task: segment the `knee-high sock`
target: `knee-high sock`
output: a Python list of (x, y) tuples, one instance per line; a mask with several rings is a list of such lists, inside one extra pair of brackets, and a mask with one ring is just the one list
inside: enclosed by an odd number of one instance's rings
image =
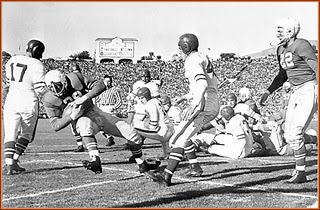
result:
[(15, 141), (9, 141), (11, 142), (6, 142), (4, 145), (4, 151), (5, 161), (7, 165), (12, 165), (13, 163), (13, 158), (15, 151), (15, 143), (16, 145)]
[(17, 141), (15, 147), (15, 153), (13, 158), (14, 160), (18, 160), (21, 154), (22, 155), (24, 153), (29, 143), (30, 143), (29, 140), (28, 140), (24, 138), (20, 137)]
[(166, 172), (172, 175), (176, 169), (178, 165), (181, 161), (183, 157), (184, 153), (184, 149), (182, 148), (172, 148), (172, 152), (171, 150), (168, 161), (168, 164), (165, 170), (165, 172)]
[(183, 149), (185, 149), (185, 153), (187, 157), (190, 164), (196, 163), (198, 162), (195, 150), (194, 144), (190, 139), (186, 144), (185, 148)]
[(88, 149), (89, 155), (91, 159), (95, 159), (95, 156), (100, 156), (99, 154), (99, 150), (98, 150), (96, 138), (93, 136), (83, 136), (82, 138), (85, 144), (87, 149)]
[(138, 164), (142, 164), (143, 162), (142, 155), (143, 157), (142, 149), (142, 145), (140, 144), (129, 144), (129, 149), (134, 157), (135, 159)]
[(80, 146), (84, 145), (83, 144), (82, 137), (79, 135), (75, 135), (77, 145)]
[(305, 165), (306, 155), (306, 149), (304, 144), (302, 147), (297, 150), (294, 150), (294, 156), (296, 163), (296, 170), (303, 171), (305, 170), (305, 167), (306, 163)]

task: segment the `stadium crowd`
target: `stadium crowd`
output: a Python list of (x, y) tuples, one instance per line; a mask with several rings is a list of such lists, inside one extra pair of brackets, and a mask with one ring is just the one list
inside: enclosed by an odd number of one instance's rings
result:
[[(184, 67), (182, 61), (159, 61), (135, 63), (123, 63), (119, 64), (111, 63), (105, 63), (97, 64), (91, 61), (85, 61), (42, 59), (47, 71), (54, 69), (61, 70), (67, 73), (72, 71), (72, 67), (76, 64), (80, 65), (81, 72), (85, 75), (102, 80), (105, 74), (111, 75), (114, 79), (113, 84), (122, 91), (121, 96), (124, 102), (120, 110), (119, 116), (127, 117), (126, 109), (127, 111), (126, 99), (129, 89), (132, 88), (133, 83), (140, 79), (139, 77), (141, 70), (148, 69), (151, 73), (152, 79), (163, 81), (160, 90), (160, 94), (164, 93), (170, 97), (183, 94), (187, 91), (187, 86), (183, 75)], [(219, 88), (220, 99), (221, 104), (225, 104), (226, 95), (231, 92), (238, 95), (239, 89), (243, 87), (249, 88), (252, 93), (252, 97), (256, 102), (260, 98), (263, 90), (267, 88), (266, 84), (269, 84), (279, 70), (275, 56), (269, 56), (260, 58), (240, 57), (232, 58), (227, 60), (223, 59), (211, 60), (219, 80), (220, 84), (227, 79), (233, 77), (244, 65), (248, 64), (248, 66), (241, 74), (236, 81), (230, 84), (226, 83)], [(268, 100), (267, 106), (263, 107), (259, 107), (263, 114), (273, 114), (279, 111), (281, 104), (281, 90)], [(4, 72), (4, 68), (7, 58), (2, 58), (2, 72)], [(5, 85), (4, 76), (2, 85)], [(252, 61), (249, 65), (249, 61)]]

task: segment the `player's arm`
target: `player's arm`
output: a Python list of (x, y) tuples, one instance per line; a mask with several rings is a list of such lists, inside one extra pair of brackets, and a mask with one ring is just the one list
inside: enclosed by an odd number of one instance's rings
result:
[(288, 78), (286, 72), (281, 66), (279, 63), (280, 69), (278, 75), (274, 78), (270, 86), (266, 89), (261, 97), (260, 101), (260, 105), (263, 106), (265, 106), (265, 104), (264, 104), (270, 94), (271, 94), (276, 90), (282, 86), (284, 82), (286, 82)]
[(70, 115), (62, 117), (61, 114), (62, 116), (63, 109), (53, 106), (45, 102), (43, 102), (43, 104), (50, 122), (51, 126), (54, 131), (58, 131), (64, 128), (70, 124), (73, 120)]
[(33, 83), (34, 89), (36, 93), (39, 97), (43, 97), (42, 96), (47, 90), (45, 83), (45, 79), (44, 81), (45, 75), (45, 69), (43, 64), (41, 63), (38, 64), (40, 65), (36, 65), (34, 69), (35, 69), (35, 71), (33, 75)]
[(284, 82), (286, 82), (288, 78), (285, 70), (284, 70), (281, 66), (278, 74), (274, 79), (271, 84), (267, 89), (271, 95), (275, 90), (276, 90), (282, 86)]
[(81, 75), (83, 74), (78, 74), (79, 79), (82, 80), (83, 80), (83, 82), (79, 81), (84, 84), (85, 87), (84, 87), (87, 91), (87, 93), (74, 101), (78, 105), (82, 104), (86, 101), (94, 98), (102, 93), (106, 88), (105, 84), (100, 80), (96, 80), (92, 78)]

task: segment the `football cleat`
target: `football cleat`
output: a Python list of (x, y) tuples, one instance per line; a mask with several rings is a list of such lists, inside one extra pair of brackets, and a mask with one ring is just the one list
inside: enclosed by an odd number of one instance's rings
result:
[(298, 183), (302, 183), (307, 182), (306, 174), (305, 171), (301, 171), (295, 170), (294, 171), (291, 178), (285, 182), (287, 183), (294, 184)]
[(94, 173), (98, 174), (102, 173), (102, 169), (100, 157), (99, 156), (95, 156), (95, 160), (90, 161), (86, 160), (82, 161), (83, 166), (88, 170), (92, 170)]
[(13, 160), (13, 162), (12, 169), (17, 172), (22, 172), (26, 171), (26, 169), (19, 166), (18, 164), (18, 160)]
[(144, 161), (142, 164), (139, 164), (139, 171), (140, 173), (144, 173), (148, 171), (158, 169), (158, 168), (161, 163), (161, 161), (159, 160), (155, 160), (150, 158), (145, 160)]
[(76, 149), (73, 150), (73, 152), (84, 152), (85, 150), (83, 145), (79, 145)]
[(161, 185), (166, 186), (170, 186), (172, 185), (171, 181), (172, 175), (168, 173), (165, 172), (161, 173), (152, 172), (148, 172), (147, 174), (146, 172), (147, 177)]
[(131, 163), (136, 163), (135, 156), (132, 155), (129, 159), (128, 162)]
[(11, 165), (5, 165), (4, 170), (6, 170), (6, 175), (12, 175), (16, 173), (20, 173), (26, 171), (26, 169), (19, 166), (18, 164), (18, 160), (13, 160), (13, 164)]
[(202, 175), (203, 171), (199, 164), (200, 163), (193, 163), (195, 164), (191, 164), (190, 167), (189, 171), (186, 172), (188, 173), (184, 174), (188, 177), (200, 177)]

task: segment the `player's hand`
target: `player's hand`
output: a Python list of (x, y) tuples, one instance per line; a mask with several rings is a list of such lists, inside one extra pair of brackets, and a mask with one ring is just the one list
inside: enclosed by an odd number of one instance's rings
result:
[(75, 106), (79, 106), (83, 104), (88, 98), (86, 95), (84, 95), (80, 97), (75, 99), (74, 104), (75, 102)]
[(267, 90), (266, 90), (261, 97), (260, 101), (260, 105), (263, 106), (267, 105), (265, 103), (265, 102), (270, 94), (271, 93)]
[(191, 105), (189, 106), (185, 109), (183, 110), (182, 115), (181, 117), (183, 121), (186, 121), (190, 119), (194, 111), (195, 107), (196, 106)]
[(72, 107), (72, 111), (70, 115), (71, 119), (74, 120), (78, 119), (83, 113), (84, 111), (83, 105), (77, 105), (75, 103)]

